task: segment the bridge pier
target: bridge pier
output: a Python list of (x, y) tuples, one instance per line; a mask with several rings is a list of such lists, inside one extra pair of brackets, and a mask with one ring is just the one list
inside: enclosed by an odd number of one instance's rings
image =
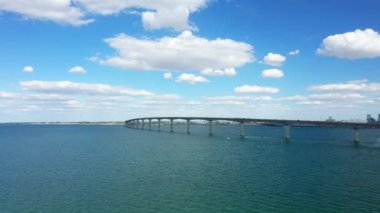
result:
[(148, 119), (149, 123), (149, 130), (153, 130), (151, 128), (152, 123), (152, 119)]
[(187, 130), (187, 134), (190, 134), (190, 120), (186, 120)]
[(290, 138), (290, 132), (291, 126), (289, 125), (285, 125), (284, 128), (284, 138), (287, 140), (291, 139)]
[(243, 139), (244, 139), (245, 135), (245, 123), (244, 122), (240, 122), (240, 138)]
[(161, 131), (161, 119), (158, 119), (158, 131)]
[(173, 129), (173, 119), (170, 119), (170, 123), (171, 127), (169, 128), (171, 128), (170, 132), (174, 132)]
[(357, 144), (360, 142), (360, 131), (358, 127), (355, 127), (354, 130), (353, 141), (356, 145)]
[(213, 134), (213, 126), (212, 125), (213, 121), (211, 120), (209, 120), (209, 136), (212, 136)]

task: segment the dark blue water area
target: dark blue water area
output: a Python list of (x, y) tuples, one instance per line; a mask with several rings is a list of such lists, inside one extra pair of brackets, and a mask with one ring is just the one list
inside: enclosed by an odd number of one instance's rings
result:
[(352, 143), (353, 131), (349, 129), (292, 127), (290, 141), (283, 140), (284, 132), (283, 127), (255, 126), (245, 127), (246, 139), (239, 139), (240, 126), (214, 125), (214, 136), (208, 137), (208, 125), (191, 126), (191, 135), (186, 135), (186, 125), (178, 125), (174, 127), (175, 133), (170, 133), (167, 125), (163, 126), (161, 132), (156, 131), (157, 126), (153, 126), (154, 131), (130, 129), (120, 126), (68, 125), (0, 125), (0, 212), (380, 212), (380, 130), (360, 130), (361, 142), (358, 146)]

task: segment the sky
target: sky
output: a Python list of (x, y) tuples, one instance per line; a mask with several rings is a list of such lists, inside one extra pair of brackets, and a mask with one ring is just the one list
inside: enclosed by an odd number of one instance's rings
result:
[(23, 0), (0, 0), (0, 122), (99, 121), (121, 121), (138, 117), (161, 116), (195, 116), (317, 120), (324, 120), (331, 116), (337, 120), (364, 119), (368, 113), (377, 118), (380, 110), (380, 1), (375, 0), (191, 0)]

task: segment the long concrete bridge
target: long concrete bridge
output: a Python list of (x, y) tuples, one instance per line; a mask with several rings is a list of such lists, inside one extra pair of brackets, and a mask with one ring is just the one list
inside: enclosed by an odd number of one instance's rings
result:
[(301, 120), (293, 120), (271, 119), (263, 119), (241, 118), (234, 118), (212, 117), (146, 117), (140, 118), (132, 119), (125, 121), (125, 126), (131, 128), (145, 129), (146, 124), (148, 126), (147, 130), (152, 130), (152, 122), (157, 121), (158, 131), (161, 131), (161, 125), (162, 121), (170, 121), (170, 131), (173, 132), (174, 130), (174, 120), (181, 120), (186, 122), (187, 130), (187, 134), (190, 134), (191, 121), (204, 121), (208, 122), (209, 131), (209, 135), (212, 136), (213, 134), (213, 125), (215, 122), (222, 121), (234, 122), (240, 125), (240, 137), (243, 138), (245, 137), (245, 125), (249, 124), (264, 125), (276, 125), (284, 127), (284, 136), (286, 139), (290, 139), (290, 132), (291, 126), (298, 126), (321, 127), (337, 127), (348, 128), (353, 129), (353, 143), (360, 143), (360, 129), (380, 129), (380, 124), (357, 123), (355, 122), (337, 122), (323, 121)]

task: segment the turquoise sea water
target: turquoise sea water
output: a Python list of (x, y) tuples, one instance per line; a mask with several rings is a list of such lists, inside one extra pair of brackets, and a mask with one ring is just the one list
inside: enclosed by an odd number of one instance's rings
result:
[(357, 146), (352, 143), (352, 130), (327, 128), (292, 128), (292, 139), (288, 142), (283, 140), (283, 129), (279, 127), (262, 127), (254, 126), (246, 128), (247, 139), (239, 139), (239, 126), (215, 126), (213, 138), (207, 136), (208, 126), (191, 126), (192, 134), (185, 134), (185, 126), (174, 126), (177, 132), (172, 134), (168, 132), (168, 126), (163, 127), (164, 132), (136, 130), (118, 126), (46, 125), (0, 125), (0, 212), (380, 212), (380, 130), (361, 130), (362, 143)]

